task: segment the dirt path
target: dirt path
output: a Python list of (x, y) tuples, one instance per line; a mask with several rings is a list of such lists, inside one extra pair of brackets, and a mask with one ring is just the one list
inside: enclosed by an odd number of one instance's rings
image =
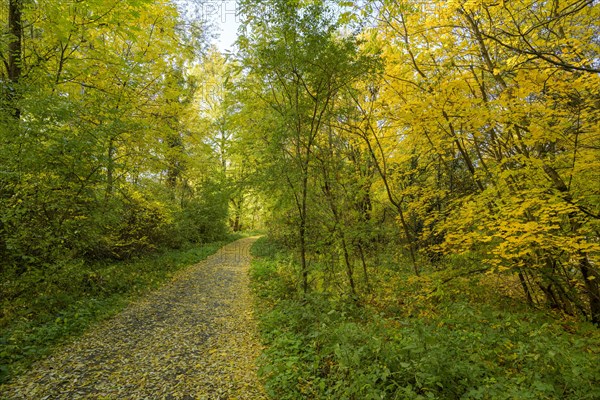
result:
[(123, 312), (82, 337), (53, 356), (40, 362), (29, 372), (3, 388), (0, 398), (17, 399), (263, 399), (264, 395), (256, 376), (255, 359), (260, 351), (252, 310), (247, 269), (249, 265), (249, 249), (255, 238), (245, 238), (228, 245), (205, 261), (179, 273), (170, 284), (130, 306)]

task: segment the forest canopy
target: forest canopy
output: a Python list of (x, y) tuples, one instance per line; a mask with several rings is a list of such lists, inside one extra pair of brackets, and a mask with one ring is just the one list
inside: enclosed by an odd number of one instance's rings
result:
[(74, 1), (42, 2), (11, 0), (3, 18), (9, 30), (4, 32), (1, 51), (4, 67), (1, 72), (2, 100), (0, 200), (1, 204), (0, 247), (1, 270), (19, 274), (70, 258), (123, 258), (164, 245), (176, 246), (187, 240), (204, 241), (217, 238), (225, 232), (227, 204), (218, 165), (199, 125), (194, 96), (201, 82), (188, 71), (198, 59), (197, 39), (179, 17), (176, 7), (168, 1)]
[[(344, 285), (353, 296), (357, 291), (356, 269), (361, 269), (366, 286), (370, 269), (378, 267), (373, 255), (399, 251), (416, 276), (432, 267), (445, 270), (448, 276), (482, 274), (516, 284), (524, 302), (555, 309), (600, 323), (600, 299), (598, 267), (600, 244), (599, 37), (599, 5), (592, 1), (480, 1), (384, 1), (346, 2), (242, 1), (246, 29), (239, 39), (238, 64), (244, 80), (238, 95), (249, 128), (241, 134), (257, 156), (261, 181), (269, 195), (273, 234), (298, 249), (301, 287), (308, 292), (310, 276), (323, 263), (344, 276)], [(468, 269), (453, 266), (450, 259), (478, 259)]]
[[(313, 264), (324, 262), (341, 271), (352, 296), (359, 292), (355, 269), (361, 269), (365, 285), (377, 254), (389, 253), (404, 257), (415, 276), (433, 266), (454, 274), (493, 274), (517, 283), (526, 303), (551, 307), (596, 322), (600, 321), (600, 295), (598, 270), (600, 206), (598, 4), (592, 1), (442, 1), (412, 2), (241, 1), (238, 6), (243, 23), (235, 52), (224, 55), (208, 45), (207, 32), (197, 23), (183, 19), (172, 1), (46, 1), (10, 0), (3, 10), (4, 31), (0, 51), (3, 62), (1, 74), (0, 271), (8, 276), (44, 275), (48, 266), (75, 260), (123, 259), (164, 246), (218, 239), (228, 230), (252, 226), (262, 215), (273, 233), (298, 251), (302, 291), (308, 291)], [(447, 257), (475, 257), (480, 261), (468, 271), (448, 265)]]
[[(275, 258), (259, 262), (254, 281), (272, 311), (262, 323), (273, 358), (270, 376), (278, 390), (305, 390), (351, 397), (375, 388), (371, 398), (381, 398), (381, 393), (400, 395), (485, 398), (480, 390), (515, 390), (514, 398), (552, 398), (556, 393), (595, 396), (576, 381), (581, 371), (590, 387), (597, 386), (597, 335), (568, 336), (575, 327), (600, 325), (600, 3), (595, 0), (361, 0), (238, 0), (236, 8), (241, 24), (233, 51), (222, 52), (211, 43), (212, 27), (198, 12), (207, 3), (178, 0), (4, 0), (0, 6), (0, 306), (0, 381), (19, 362), (70, 330), (83, 329), (115, 295), (153, 287), (183, 264), (169, 259), (170, 251), (202, 253), (196, 246), (226, 239), (229, 233), (264, 228), (258, 250)], [(551, 325), (535, 322), (538, 314), (552, 319), (557, 346), (577, 351), (561, 355), (564, 365), (576, 365), (570, 373), (558, 369), (550, 337), (539, 333)], [(478, 367), (458, 356), (456, 366), (447, 354), (467, 353), (485, 336), (475, 355)], [(309, 368), (288, 369), (290, 351), (309, 364)], [(384, 363), (358, 377), (373, 358)], [(440, 352), (425, 352), (431, 340)], [(453, 370), (462, 380), (435, 370)], [(358, 386), (341, 387), (345, 379)]]

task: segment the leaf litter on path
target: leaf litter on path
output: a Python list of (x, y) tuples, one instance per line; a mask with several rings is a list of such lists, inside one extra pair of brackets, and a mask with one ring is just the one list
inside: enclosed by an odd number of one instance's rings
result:
[(250, 259), (249, 250), (255, 238), (245, 238), (223, 247), (219, 252), (200, 263), (178, 273), (170, 283), (126, 308), (122, 313), (93, 329), (74, 342), (34, 365), (31, 370), (0, 388), (0, 399), (165, 399), (171, 400), (262, 399), (266, 398), (263, 388), (257, 377), (255, 361), (261, 350), (253, 314), (248, 272)]

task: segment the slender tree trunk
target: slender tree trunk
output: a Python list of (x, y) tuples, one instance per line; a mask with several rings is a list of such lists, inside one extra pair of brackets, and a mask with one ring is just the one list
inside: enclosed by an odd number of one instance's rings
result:
[(115, 150), (114, 143), (114, 139), (111, 137), (108, 144), (107, 155), (106, 188), (105, 199), (108, 200), (111, 198), (114, 190), (114, 156)]
[(533, 300), (528, 286), (522, 271), (518, 271), (518, 276), (526, 297), (528, 305), (532, 306), (533, 304)]
[(593, 323), (600, 326), (600, 290), (598, 282), (598, 273), (594, 274), (594, 270), (589, 261), (588, 257), (585, 254), (581, 253), (579, 255), (581, 259), (579, 267), (584, 279), (586, 289), (588, 293), (591, 321)]
[(18, 98), (17, 92), (19, 91), (18, 84), (20, 80), (22, 72), (22, 38), (23, 34), (22, 21), (22, 0), (9, 0), (8, 24), (8, 28), (10, 35), (8, 46), (8, 52), (7, 73), (10, 84), (8, 96), (9, 103), (13, 104), (13, 115), (15, 119), (20, 119), (21, 114), (21, 110), (15, 103)]
[(177, 131), (170, 133), (167, 139), (168, 143), (168, 151), (169, 151), (167, 159), (168, 165), (166, 181), (166, 185), (170, 190), (170, 196), (172, 200), (175, 200), (177, 196), (178, 183), (184, 170), (184, 166), (181, 155), (184, 151), (183, 140), (179, 133)]
[[(322, 170), (324, 182), (324, 186), (323, 190), (328, 202), (332, 214), (334, 219), (334, 231), (338, 232), (342, 248), (348, 281), (353, 298), (356, 298), (356, 290), (354, 278), (354, 273), (352, 263), (351, 263), (342, 220), (336, 204), (329, 177), (325, 163), (321, 159), (322, 163)], [(331, 133), (330, 131), (329, 140), (329, 145), (330, 151), (328, 155), (329, 158), (334, 158)]]
[(308, 291), (308, 267), (306, 253), (307, 253), (306, 242), (306, 230), (307, 208), (308, 180), (308, 167), (304, 174), (302, 182), (302, 194), (300, 218), (299, 231), (301, 263), (302, 283), (302, 289), (305, 296)]
[[(576, 254), (580, 258), (579, 269), (582, 274), (587, 293), (591, 322), (600, 326), (600, 285), (598, 281), (600, 278), (599, 274), (591, 264), (586, 253), (580, 251)], [(544, 164), (543, 169), (552, 182), (555, 188), (563, 194), (563, 198), (568, 202), (572, 202), (572, 197), (568, 187), (557, 171), (552, 167)], [(571, 231), (574, 235), (578, 234), (582, 224), (578, 221), (576, 213), (571, 213), (569, 216), (571, 227)]]
[(351, 264), (346, 242), (342, 231), (342, 237), (341, 239), (344, 256), (345, 263), (346, 267), (346, 271), (349, 283), (351, 289), (351, 293), (354, 298), (356, 298), (356, 291), (352, 264)]
[[(415, 275), (419, 277), (419, 269), (417, 264), (415, 244), (416, 240), (405, 218), (401, 202), (394, 197), (388, 178), (385, 164), (385, 160), (382, 160), (383, 166), (381, 166), (372, 145), (366, 134), (362, 137), (367, 145), (370, 155), (375, 165), (376, 169), (384, 184), (388, 199), (392, 205), (396, 208), (403, 229), (408, 242), (409, 251), (412, 264)], [(381, 150), (381, 146), (374, 132), (374, 137)]]

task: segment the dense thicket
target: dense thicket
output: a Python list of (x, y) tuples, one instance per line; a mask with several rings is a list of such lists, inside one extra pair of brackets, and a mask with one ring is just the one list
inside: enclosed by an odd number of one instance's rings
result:
[(164, 279), (174, 267), (168, 256), (135, 264), (127, 260), (142, 256), (160, 248), (183, 248), (187, 255), (187, 245), (220, 240), (226, 235), (231, 187), (221, 165), (220, 154), (211, 139), (216, 131), (199, 108), (205, 100), (210, 73), (192, 67), (209, 63), (204, 33), (196, 22), (183, 21), (172, 1), (128, 0), (45, 1), (9, 0), (0, 5), (0, 60), (0, 259), (0, 381), (14, 369), (12, 364), (39, 354), (69, 332), (79, 331), (101, 314), (113, 312), (116, 295), (135, 293)]
[(273, 398), (418, 399), (590, 399), (598, 397), (598, 328), (600, 317), (599, 269), (600, 253), (600, 172), (598, 3), (589, 1), (379, 1), (345, 2), (272, 0), (243, 2), (247, 28), (240, 40), (240, 118), (247, 122), (239, 133), (259, 162), (256, 174), (266, 207), (270, 241), (257, 242), (253, 274), (265, 351), (260, 361), (268, 392)]
[(253, 261), (252, 273), (265, 349), (259, 360), (267, 391), (273, 399), (484, 399), (491, 400), (524, 399), (596, 399), (600, 394), (600, 378), (597, 361), (600, 344), (598, 329), (591, 324), (555, 319), (544, 312), (535, 312), (485, 285), (468, 286), (469, 280), (453, 279), (431, 294), (430, 274), (418, 278), (391, 266), (380, 266), (371, 276), (375, 290), (372, 296), (361, 296), (361, 302), (350, 301), (333, 293), (313, 290), (301, 298), (294, 289), (298, 278), (288, 266), (294, 262), (287, 250), (262, 237), (252, 249), (258, 258)]
[[(179, 248), (190, 243), (202, 243), (222, 239), (227, 232), (229, 190), (216, 152), (209, 139), (214, 130), (202, 122), (198, 109), (204, 77), (190, 68), (203, 62), (197, 45), (205, 41), (190, 25), (183, 22), (171, 1), (126, 0), (52, 1), (9, 0), (0, 10), (2, 25), (0, 45), (0, 191), (0, 342), (2, 346), (0, 377), (10, 369), (5, 366), (39, 351), (31, 342), (51, 344), (65, 332), (89, 322), (88, 308), (96, 309), (95, 300), (117, 293), (133, 293), (139, 285), (150, 286), (167, 272), (141, 270), (136, 274), (119, 261), (141, 256), (159, 248)], [(69, 310), (77, 317), (62, 325), (58, 317)], [(50, 330), (60, 326), (52, 335), (44, 333), (48, 322)]]
[(162, 244), (178, 245), (187, 240), (204, 241), (224, 234), (227, 202), (223, 201), (216, 161), (209, 146), (203, 143), (203, 134), (195, 124), (194, 94), (199, 82), (187, 72), (196, 55), (189, 36), (179, 19), (176, 8), (168, 2), (132, 1), (40, 2), (10, 1), (10, 12), (2, 15), (5, 25), (0, 50), (4, 65), (0, 78), (2, 82), (0, 205), (0, 268), (3, 273), (25, 274), (71, 258), (126, 258), (138, 252), (152, 249)]
[(524, 303), (550, 308), (594, 322), (600, 322), (599, 258), (600, 250), (600, 167), (598, 28), (600, 5), (591, 1), (402, 1), (364, 2), (355, 7), (353, 3), (276, 1), (242, 2), (246, 17), (246, 34), (240, 38), (240, 61), (245, 83), (240, 95), (248, 128), (245, 134), (253, 143), (269, 195), (272, 234), (299, 250), (299, 284), (305, 293), (311, 288), (336, 288), (356, 296), (369, 290), (369, 275), (389, 259), (400, 261), (417, 275), (437, 269), (441, 282), (462, 275), (495, 276), (509, 295), (521, 298)]

